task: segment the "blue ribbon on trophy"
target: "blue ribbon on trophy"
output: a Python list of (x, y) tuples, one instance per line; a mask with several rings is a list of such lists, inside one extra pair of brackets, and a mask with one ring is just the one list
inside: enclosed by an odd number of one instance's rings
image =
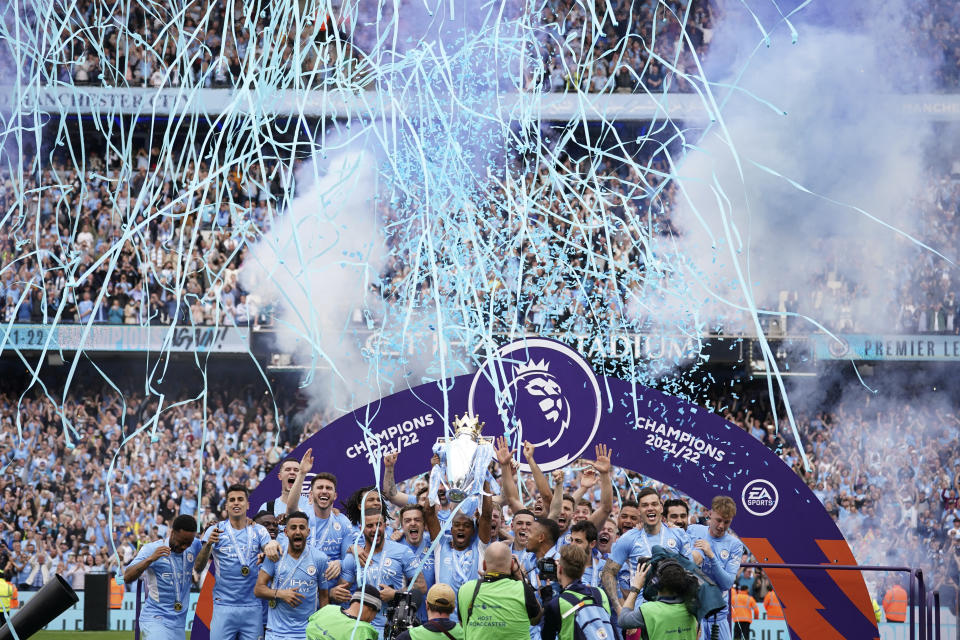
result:
[(484, 423), (479, 422), (479, 417), (467, 414), (462, 417), (456, 416), (453, 423), (454, 435), (439, 438), (433, 448), (433, 452), (439, 457), (440, 463), (431, 470), (429, 488), (429, 499), (431, 504), (439, 505), (438, 491), (442, 485), (445, 489), (447, 498), (451, 503), (463, 503), (458, 510), (469, 515), (478, 508), (477, 498), (483, 491), (483, 484), (488, 475), (488, 467), (495, 454), (493, 437), (485, 437), (481, 435)]

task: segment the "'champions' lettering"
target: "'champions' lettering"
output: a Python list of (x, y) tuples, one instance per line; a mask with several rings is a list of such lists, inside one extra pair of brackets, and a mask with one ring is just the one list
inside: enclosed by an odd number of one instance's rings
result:
[(387, 427), (378, 432), (365, 435), (364, 440), (349, 446), (346, 450), (347, 458), (354, 459), (365, 453), (366, 459), (370, 459), (370, 450), (376, 450), (380, 445), (386, 452), (398, 453), (405, 447), (419, 442), (419, 437), (416, 431), (425, 427), (433, 426), (435, 419), (434, 414), (430, 413), (401, 422)]

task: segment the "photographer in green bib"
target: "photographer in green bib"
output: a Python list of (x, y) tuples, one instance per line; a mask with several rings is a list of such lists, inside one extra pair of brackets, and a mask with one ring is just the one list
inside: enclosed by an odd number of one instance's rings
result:
[(580, 545), (570, 544), (561, 548), (559, 560), (557, 564), (557, 577), (562, 590), (560, 594), (545, 605), (542, 640), (597, 640), (615, 640), (620, 636), (611, 621), (611, 609), (606, 595), (601, 589), (584, 584), (581, 579), (590, 557)]
[(463, 626), (465, 640), (530, 640), (530, 627), (541, 620), (542, 611), (534, 589), (526, 580), (517, 560), (511, 553), (510, 547), (502, 542), (496, 542), (487, 546), (483, 561), (484, 578), (467, 581), (459, 589), (457, 603), (458, 616)]
[(631, 581), (631, 589), (623, 605), (618, 621), (622, 629), (640, 629), (642, 640), (697, 640), (699, 633), (699, 623), (697, 617), (690, 612), (685, 603), (685, 595), (696, 588), (695, 580), (691, 581), (683, 567), (676, 561), (666, 560), (659, 563), (655, 578), (658, 582), (658, 595), (656, 600), (643, 602), (640, 606), (634, 609), (638, 593), (643, 591), (651, 566), (649, 562), (641, 562)]

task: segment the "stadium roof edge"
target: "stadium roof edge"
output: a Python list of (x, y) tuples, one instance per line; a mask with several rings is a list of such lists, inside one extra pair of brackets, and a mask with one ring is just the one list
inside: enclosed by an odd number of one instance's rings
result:
[[(231, 110), (245, 112), (260, 108), (265, 116), (290, 116), (300, 114), (309, 118), (389, 118), (395, 107), (374, 91), (355, 92), (343, 90), (305, 92), (294, 90), (277, 91), (238, 89), (124, 88), (63, 86), (59, 87), (31, 87), (0, 92), (0, 111), (35, 112), (70, 115), (124, 115), (143, 116), (214, 115)], [(668, 117), (673, 120), (699, 121), (707, 120), (708, 112), (699, 94), (672, 94), (508, 93), (499, 95), (499, 102), (495, 107), (502, 120), (519, 120), (537, 112), (542, 121), (580, 121), (585, 114), (588, 121), (647, 121)], [(960, 94), (879, 95), (877, 100), (888, 101), (890, 116), (929, 121), (960, 121)]]

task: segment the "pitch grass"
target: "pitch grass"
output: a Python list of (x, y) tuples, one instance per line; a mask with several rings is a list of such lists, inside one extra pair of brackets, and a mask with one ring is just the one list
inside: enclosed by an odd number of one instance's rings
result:
[[(39, 631), (35, 635), (31, 636), (30, 640), (69, 640), (75, 638), (82, 640), (131, 640), (135, 637), (133, 631), (93, 631), (89, 632), (71, 631)], [(187, 631), (187, 640), (191, 637)]]

